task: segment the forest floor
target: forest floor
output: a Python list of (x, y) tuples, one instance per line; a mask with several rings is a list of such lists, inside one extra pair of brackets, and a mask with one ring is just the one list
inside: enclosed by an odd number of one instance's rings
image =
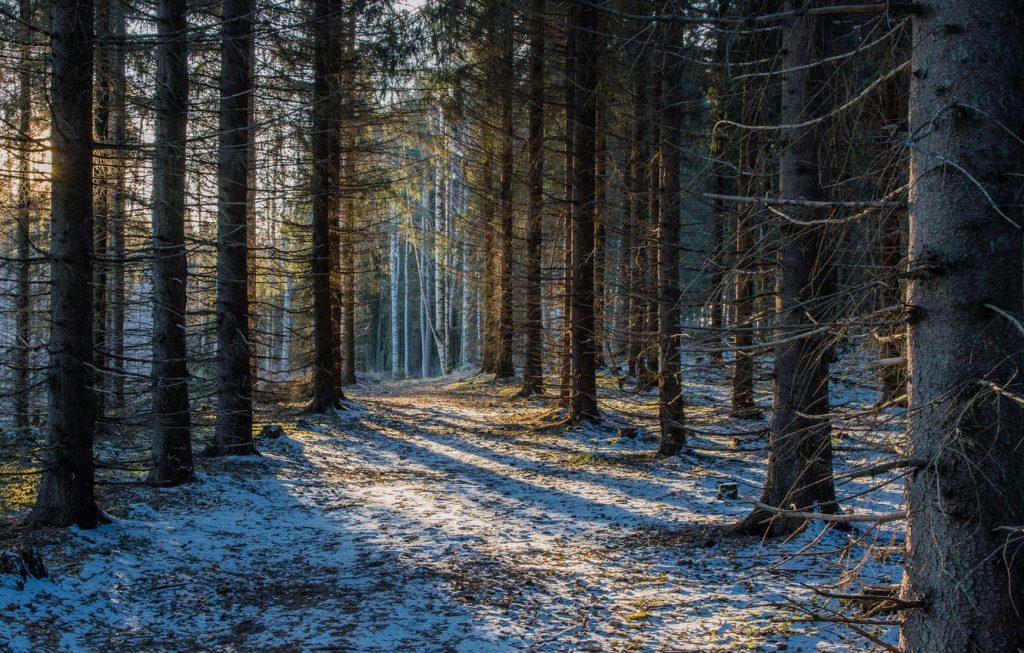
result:
[[(99, 529), (56, 531), (45, 536), (42, 551), (51, 575), (19, 589), (0, 581), (0, 650), (193, 651), (329, 650), (363, 652), (626, 651), (844, 651), (885, 649), (839, 624), (801, 622), (809, 608), (821, 617), (855, 608), (817, 597), (812, 588), (854, 592), (864, 585), (899, 582), (902, 533), (898, 526), (840, 532), (813, 524), (788, 542), (734, 537), (727, 528), (748, 510), (765, 473), (764, 421), (732, 421), (720, 414), (728, 396), (713, 382), (688, 381), (688, 409), (695, 428), (687, 454), (659, 459), (650, 417), (654, 398), (618, 390), (606, 379), (602, 406), (611, 417), (604, 425), (563, 430), (544, 427), (545, 403), (514, 398), (517, 387), (476, 377), (440, 380), (373, 384), (350, 391), (350, 409), (331, 416), (276, 415), (287, 435), (258, 443), (262, 455), (200, 462), (199, 483), (172, 489), (106, 486), (103, 504), (115, 520)], [(875, 460), (900, 432), (896, 422), (840, 433), (838, 470)], [(845, 501), (846, 511), (890, 511), (901, 501), (899, 485)], [(860, 625), (867, 634), (891, 645), (897, 633), (889, 626)], [(718, 500), (715, 493), (723, 480), (740, 483), (740, 500)], [(878, 482), (877, 478), (842, 485), (841, 496), (851, 497)], [(842, 409), (853, 411), (873, 397), (853, 388)], [(638, 427), (636, 437), (619, 437), (627, 424)]]

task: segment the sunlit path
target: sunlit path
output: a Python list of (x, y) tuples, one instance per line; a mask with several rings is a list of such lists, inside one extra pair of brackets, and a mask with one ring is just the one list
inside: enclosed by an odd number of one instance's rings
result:
[[(488, 382), (443, 381), (376, 385), (353, 393), (351, 408), (334, 416), (283, 423), (287, 435), (259, 443), (263, 456), (212, 462), (203, 467), (200, 484), (171, 490), (120, 492), (115, 523), (95, 531), (76, 531), (60, 551), (49, 552), (52, 580), (31, 581), (23, 592), (2, 595), (19, 627), (11, 640), (16, 648), (48, 641), (53, 648), (132, 650), (555, 651), (616, 651), (850, 650), (849, 632), (779, 622), (787, 613), (775, 605), (808, 593), (800, 584), (832, 581), (859, 559), (836, 560), (834, 568), (807, 557), (770, 570), (776, 549), (726, 535), (722, 527), (747, 511), (746, 503), (714, 499), (722, 474), (757, 476), (764, 468), (757, 458), (704, 470), (698, 458), (655, 459), (648, 439), (616, 439), (613, 427), (550, 433), (526, 429), (546, 408), (506, 397), (513, 388)], [(824, 550), (842, 545), (846, 536), (829, 533), (813, 547)], [(809, 544), (820, 532), (813, 527), (785, 550)], [(898, 573), (884, 564), (864, 571), (869, 578)]]

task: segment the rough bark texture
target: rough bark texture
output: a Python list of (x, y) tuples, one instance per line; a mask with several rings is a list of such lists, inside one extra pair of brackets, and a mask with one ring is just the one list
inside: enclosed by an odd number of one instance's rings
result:
[[(731, 413), (734, 417), (746, 419), (760, 419), (761, 413), (754, 401), (754, 325), (753, 319), (755, 290), (756, 243), (754, 234), (756, 205), (748, 202), (737, 207), (735, 235), (735, 284), (733, 337), (734, 355), (732, 382)], [(762, 141), (757, 133), (749, 132), (742, 135), (739, 145), (739, 157), (738, 188), (741, 195), (751, 196), (764, 191), (757, 182), (757, 152)], [(759, 95), (752, 90), (750, 82), (745, 82), (741, 88), (741, 121), (745, 124), (757, 124), (761, 117)]]
[(503, 19), (497, 34), (502, 73), (501, 112), (501, 126), (502, 148), (500, 169), (499, 208), (501, 249), (500, 286), (500, 308), (498, 330), (498, 348), (495, 375), (500, 378), (514, 376), (513, 351), (513, 278), (512, 269), (514, 212), (513, 206), (514, 142), (513, 88), (514, 70), (514, 45), (512, 7), (503, 3)]
[(482, 189), (483, 193), (481, 223), (484, 230), (484, 264), (482, 284), (482, 294), (483, 304), (481, 308), (483, 327), (481, 350), (481, 372), (491, 374), (497, 370), (497, 315), (496, 278), (498, 277), (494, 252), (495, 243), (494, 222), (493, 178), (494, 156), (491, 144), (491, 132), (485, 128), (483, 136), (485, 151), (482, 176)]
[(571, 318), (572, 383), (571, 421), (599, 421), (596, 391), (596, 342), (594, 330), (594, 259), (596, 196), (596, 174), (595, 165), (597, 109), (597, 74), (598, 4), (570, 7), (571, 28), (576, 30), (575, 42), (577, 105), (573, 124), (574, 136), (574, 190), (576, 199), (572, 208), (572, 267)]
[(94, 32), (96, 43), (93, 49), (94, 73), (94, 94), (93, 113), (94, 135), (94, 153), (93, 186), (93, 303), (94, 375), (96, 406), (97, 430), (103, 432), (106, 422), (108, 377), (106, 373), (108, 344), (107, 336), (110, 253), (108, 249), (110, 215), (112, 204), (114, 168), (112, 164), (115, 152), (108, 147), (112, 139), (112, 119), (113, 85), (111, 75), (111, 0), (94, 0)]
[(155, 152), (153, 168), (152, 224), (154, 257), (153, 270), (153, 358), (152, 369), (154, 424), (152, 445), (153, 467), (150, 477), (153, 482), (168, 484), (187, 482), (193, 479), (186, 336), (187, 280), (188, 275), (185, 238), (186, 158), (186, 134), (189, 90), (186, 31), (186, 0), (161, 0), (158, 9), (158, 32), (161, 37), (157, 52), (155, 112)]
[(910, 547), (903, 595), (924, 600), (925, 608), (906, 612), (901, 645), (908, 653), (947, 651), (990, 653), (1024, 651), (1024, 554), (1020, 529), (1024, 523), (1024, 409), (1009, 396), (1023, 397), (1024, 336), (1015, 320), (1023, 311), (1021, 230), (1020, 200), (1024, 147), (1019, 137), (1024, 131), (1024, 5), (1016, 0), (992, 0), (982, 3), (934, 0), (922, 2), (915, 17), (910, 104), (911, 161), (909, 331), (911, 457), (928, 461), (908, 480)]
[(30, 230), (32, 219), (32, 184), (30, 176), (32, 101), (31, 47), (32, 0), (19, 0), (19, 18), (22, 24), (20, 37), (22, 41), (21, 60), (18, 75), (18, 127), (19, 133), (17, 155), (18, 194), (16, 200), (16, 255), (18, 259), (16, 277), (16, 342), (13, 349), (14, 395), (14, 420), (16, 429), (23, 431), (29, 428), (31, 407), (30, 367), (32, 328), (32, 275)]
[(684, 409), (681, 384), (680, 337), (680, 304), (681, 300), (679, 263), (680, 209), (680, 175), (683, 119), (682, 100), (682, 60), (673, 47), (682, 41), (678, 26), (667, 29), (662, 71), (664, 87), (661, 112), (661, 198), (658, 228), (658, 289), (657, 293), (659, 361), (658, 371), (659, 415), (661, 434), (659, 454), (672, 456), (679, 453), (685, 443), (684, 422)]
[(252, 91), (250, 63), (254, 5), (253, 0), (225, 0), (223, 11), (218, 159), (218, 232), (217, 299), (218, 370), (217, 421), (211, 453), (219, 455), (252, 453), (252, 383), (250, 357), (248, 274), (248, 132), (250, 128), (249, 95)]
[(541, 282), (542, 271), (541, 264), (543, 209), (544, 123), (544, 64), (545, 0), (532, 0), (530, 18), (529, 82), (528, 191), (526, 254), (525, 358), (522, 395), (544, 394), (543, 372), (543, 340)]
[[(829, 411), (829, 365), (832, 350), (828, 334), (807, 335), (815, 328), (832, 320), (826, 302), (833, 288), (833, 249), (824, 226), (807, 227), (784, 220), (780, 228), (779, 277), (776, 302), (777, 320), (776, 339), (790, 339), (775, 348), (775, 383), (767, 476), (760, 501), (770, 506), (829, 513), (838, 511), (832, 473), (831, 423), (826, 416)], [(805, 16), (787, 20), (784, 27), (782, 68), (785, 72), (781, 115), (780, 197), (822, 201), (831, 175), (828, 162), (829, 120), (820, 120), (809, 126), (785, 127), (828, 115), (833, 92), (824, 59), (833, 36), (831, 17)], [(790, 532), (801, 524), (798, 520), (778, 518), (758, 508), (739, 526), (742, 531), (775, 534)], [(787, 214), (800, 221), (827, 219), (830, 209), (787, 207)], [(786, 8), (795, 10), (804, 7), (803, 0), (793, 0)]]
[(311, 280), (313, 300), (313, 333), (314, 347), (312, 412), (323, 413), (336, 407), (342, 398), (340, 362), (337, 356), (340, 349), (340, 336), (333, 318), (337, 297), (332, 287), (332, 262), (338, 261), (338, 238), (332, 236), (332, 227), (336, 220), (336, 188), (339, 181), (339, 146), (336, 120), (338, 115), (338, 58), (336, 33), (338, 4), (335, 0), (316, 0), (313, 10), (314, 85), (313, 94), (311, 146), (313, 160), (311, 181), (312, 213)]
[(54, 0), (51, 5), (51, 38), (52, 80), (50, 90), (52, 112), (51, 143), (51, 318), (47, 380), (48, 391), (48, 432), (43, 471), (30, 521), (39, 526), (63, 526), (75, 524), (83, 528), (93, 528), (103, 519), (94, 499), (93, 443), (96, 419), (96, 407), (93, 386), (93, 314), (91, 286), (93, 273), (92, 140), (92, 73), (93, 5), (91, 0)]
[(561, 300), (562, 318), (562, 328), (560, 342), (560, 383), (559, 404), (565, 408), (569, 408), (572, 394), (572, 378), (571, 323), (572, 303), (571, 299), (572, 287), (572, 248), (573, 244), (572, 229), (572, 213), (575, 205), (574, 156), (574, 145), (577, 102), (576, 71), (576, 34), (572, 21), (571, 11), (566, 19), (565, 38), (565, 116), (564, 139), (564, 200), (562, 214), (562, 292)]
[[(643, 285), (647, 235), (648, 186), (646, 181), (649, 169), (648, 122), (648, 100), (650, 80), (646, 51), (638, 52), (634, 81), (632, 114), (633, 126), (630, 136), (630, 150), (628, 166), (628, 201), (625, 243), (628, 263), (626, 290), (627, 298), (627, 336), (626, 343), (627, 375), (638, 381), (648, 376), (644, 351), (644, 327), (646, 308)], [(638, 10), (644, 5), (637, 3)]]
[[(341, 233), (340, 253), (341, 259), (341, 384), (346, 385), (356, 384), (356, 324), (355, 317), (356, 305), (355, 301), (356, 275), (355, 253), (356, 245), (356, 211), (354, 198), (349, 191), (342, 200)], [(352, 188), (355, 183), (355, 141), (350, 138), (343, 159), (343, 183), (346, 188)]]
[(608, 102), (603, 101), (603, 92), (599, 87), (597, 112), (595, 166), (596, 181), (595, 202), (594, 298), (596, 367), (600, 368), (606, 364), (604, 353), (608, 338), (606, 328), (608, 302), (605, 295), (607, 287), (606, 280), (607, 233), (608, 215), (607, 205), (608, 193), (608, 175), (607, 171), (608, 159), (607, 133), (608, 129)]

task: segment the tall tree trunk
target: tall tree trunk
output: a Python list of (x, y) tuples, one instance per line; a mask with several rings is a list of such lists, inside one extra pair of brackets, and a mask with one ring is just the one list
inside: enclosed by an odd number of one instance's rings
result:
[[(785, 220), (780, 228), (780, 274), (777, 298), (778, 325), (775, 358), (775, 384), (767, 476), (760, 501), (770, 506), (828, 513), (838, 512), (832, 469), (831, 424), (829, 418), (829, 364), (832, 352), (831, 335), (814, 332), (817, 328), (834, 320), (828, 302), (834, 287), (834, 247), (824, 226), (809, 227)], [(825, 59), (833, 36), (833, 18), (818, 15), (787, 19), (784, 27), (782, 67), (785, 73), (780, 119), (782, 126), (780, 172), (780, 194), (783, 199), (822, 200), (831, 176), (828, 152), (830, 123), (827, 119), (833, 92)], [(742, 531), (775, 534), (788, 533), (801, 525), (799, 520), (779, 518), (766, 510), (755, 509), (740, 526)], [(803, 222), (827, 220), (831, 209), (787, 207), (788, 216)], [(803, 8), (803, 0), (793, 0), (786, 5), (792, 10)], [(818, 119), (809, 126), (792, 126)]]
[(126, 47), (124, 42), (126, 31), (125, 6), (121, 0), (110, 0), (110, 33), (116, 44), (109, 49), (110, 61), (111, 103), (109, 140), (114, 150), (111, 158), (110, 201), (108, 225), (110, 236), (108, 257), (110, 261), (110, 322), (106, 337), (111, 356), (108, 364), (112, 378), (110, 389), (114, 404), (120, 409), (124, 403), (125, 375), (125, 346), (124, 336), (126, 293), (125, 259), (126, 255), (126, 159), (123, 151), (127, 143), (126, 126)]
[[(344, 386), (356, 384), (356, 335), (355, 304), (356, 274), (355, 253), (357, 236), (355, 198), (352, 191), (356, 183), (356, 171), (355, 160), (357, 147), (354, 98), (347, 92), (344, 97), (344, 105), (339, 113), (344, 119), (343, 130), (345, 141), (345, 151), (341, 161), (343, 168), (341, 186), (347, 190), (342, 197), (340, 258), (341, 262), (341, 381)], [(342, 37), (342, 53), (345, 57), (344, 70), (350, 72), (355, 69), (356, 11), (356, 3), (350, 1), (343, 8), (339, 2), (338, 12), (345, 12), (339, 31)], [(343, 92), (339, 87), (339, 95)]]
[[(429, 251), (430, 247), (425, 247), (417, 251), (417, 266), (420, 295), (419, 305), (420, 309), (419, 317), (421, 348), (421, 378), (427, 378), (431, 376), (432, 351), (431, 347), (432, 339), (430, 321), (430, 306), (429, 295), (432, 285), (430, 280), (425, 251)], [(424, 188), (424, 199), (421, 217), (421, 233), (426, 241), (427, 223), (426, 225), (429, 205)]]
[(249, 96), (252, 92), (250, 60), (255, 8), (254, 0), (223, 0), (218, 159), (218, 226), (217, 303), (218, 366), (217, 419), (213, 445), (208, 452), (218, 455), (252, 453), (252, 387), (249, 321), (248, 268), (248, 132), (250, 128)]
[(449, 374), (450, 356), (450, 335), (448, 331), (448, 307), (447, 279), (448, 267), (446, 263), (448, 244), (446, 236), (448, 215), (448, 180), (446, 159), (447, 155), (447, 133), (443, 116), (439, 108), (436, 123), (437, 131), (436, 142), (441, 144), (435, 150), (434, 173), (434, 226), (433, 257), (435, 273), (434, 278), (434, 329), (437, 346), (440, 372), (442, 376)]
[[(756, 406), (754, 396), (754, 323), (753, 318), (755, 290), (754, 268), (756, 264), (756, 246), (754, 218), (757, 209), (755, 204), (745, 203), (736, 208), (735, 242), (736, 248), (734, 259), (735, 293), (733, 333), (734, 358), (732, 380), (731, 415), (743, 419), (760, 419), (762, 413)], [(738, 190), (741, 195), (750, 196), (765, 192), (758, 182), (757, 169), (757, 156), (763, 141), (757, 132), (747, 131), (740, 136), (738, 147)], [(740, 86), (741, 118), (742, 124), (759, 124), (762, 114), (760, 96), (754, 90), (752, 82), (746, 81)], [(747, 37), (748, 43), (757, 37)]]
[[(256, 290), (257, 274), (256, 264), (258, 260), (256, 215), (257, 197), (257, 157), (255, 99), (255, 92), (249, 92), (247, 99), (247, 111), (249, 115), (249, 127), (246, 137), (246, 180), (248, 192), (246, 201), (247, 274), (249, 341), (249, 359), (252, 394), (257, 395), (259, 391), (260, 373), (260, 354), (258, 340), (261, 332)], [(249, 68), (250, 86), (255, 90), (256, 80), (256, 51), (257, 45), (255, 37), (249, 40)]]
[[(342, 200), (341, 259), (341, 381), (343, 385), (351, 385), (356, 383), (355, 365), (356, 353), (355, 289), (356, 285), (355, 253), (356, 241), (356, 221), (354, 196), (349, 190)], [(350, 190), (355, 182), (355, 169), (354, 160), (356, 143), (354, 137), (349, 137), (347, 147), (343, 159), (344, 172), (342, 185)]]
[(503, 17), (497, 33), (501, 69), (502, 73), (501, 110), (502, 149), (499, 188), (499, 202), (501, 253), (500, 284), (500, 307), (498, 337), (498, 350), (495, 374), (498, 378), (514, 377), (513, 352), (513, 278), (512, 269), (514, 212), (513, 207), (514, 140), (513, 90), (514, 80), (514, 19), (512, 6), (506, 2), (502, 2)]
[(628, 259), (628, 279), (626, 284), (627, 304), (627, 339), (626, 343), (627, 375), (635, 379), (640, 386), (642, 377), (646, 376), (645, 362), (643, 358), (645, 302), (643, 297), (644, 253), (646, 245), (646, 213), (648, 206), (646, 177), (648, 168), (647, 132), (649, 127), (647, 116), (647, 96), (649, 89), (648, 67), (646, 63), (646, 54), (640, 52), (635, 65), (632, 114), (633, 126), (630, 136), (630, 159), (627, 164), (629, 173), (626, 248)]
[(31, 136), (32, 110), (32, 81), (30, 40), (32, 36), (33, 13), (31, 0), (19, 0), (20, 38), (22, 42), (20, 67), (18, 73), (18, 183), (16, 223), (16, 255), (18, 259), (16, 277), (16, 339), (13, 364), (15, 377), (14, 416), (16, 430), (23, 432), (29, 428), (31, 421), (31, 405), (30, 362), (32, 347), (32, 254), (31, 239), (32, 205), (31, 154), (33, 147)]
[(596, 360), (594, 324), (594, 257), (596, 198), (596, 161), (597, 89), (598, 77), (596, 64), (600, 0), (595, 5), (571, 6), (570, 19), (575, 35), (577, 102), (574, 125), (574, 191), (577, 199), (572, 209), (572, 282), (571, 303), (572, 395), (570, 419), (574, 422), (587, 421), (595, 422), (600, 419), (596, 393)]
[(389, 297), (390, 319), (390, 359), (391, 373), (394, 378), (401, 378), (402, 374), (400, 344), (400, 240), (398, 232), (394, 232), (389, 235)]
[(909, 549), (903, 596), (925, 601), (925, 608), (905, 612), (901, 645), (906, 652), (971, 651), (986, 653), (1024, 650), (1024, 554), (1021, 528), (1024, 523), (1024, 409), (1021, 405), (1024, 338), (1018, 320), (1023, 313), (1020, 174), (1024, 167), (1024, 122), (1020, 108), (1024, 105), (1024, 5), (1014, 0), (967, 3), (951, 0), (927, 0), (914, 15), (909, 132), (915, 137), (910, 173), (910, 284), (908, 295), (911, 457), (928, 462), (908, 477)]
[(311, 141), (313, 162), (311, 183), (312, 215), (311, 280), (313, 300), (313, 327), (314, 351), (312, 412), (321, 413), (337, 407), (342, 399), (340, 362), (338, 358), (340, 337), (334, 318), (337, 296), (332, 286), (332, 262), (338, 261), (338, 237), (331, 232), (336, 219), (340, 151), (337, 126), (339, 73), (336, 31), (338, 24), (339, 3), (335, 0), (315, 0), (313, 20), (314, 80)]
[(465, 366), (473, 360), (472, 355), (473, 350), (470, 336), (472, 317), (470, 312), (474, 309), (471, 297), (471, 279), (469, 263), (468, 242), (462, 241), (459, 248), (461, 260), (460, 268), (462, 284), (460, 320), (460, 352), (459, 356), (461, 365)]
[[(722, 345), (725, 284), (725, 249), (726, 245), (725, 232), (726, 212), (723, 200), (716, 198), (713, 202), (712, 221), (712, 241), (709, 265), (710, 271), (708, 278), (710, 293), (708, 305), (709, 313), (709, 332), (706, 340), (710, 349), (709, 354), (710, 361), (717, 366), (723, 363), (723, 349)], [(723, 195), (726, 190), (726, 176), (723, 155), (723, 145), (717, 134), (712, 140), (711, 153), (713, 158), (712, 171), (714, 193)]]
[[(879, 308), (893, 307), (888, 316), (890, 324), (881, 327), (875, 332), (879, 343), (881, 393), (879, 406), (907, 406), (907, 370), (905, 354), (905, 336), (901, 316), (904, 293), (901, 265), (906, 247), (904, 239), (906, 213), (901, 209), (885, 209), (880, 216), (880, 236), (873, 252), (876, 278), (878, 285)], [(887, 183), (880, 186), (886, 190), (886, 196), (898, 192), (907, 182), (906, 177), (909, 167), (905, 159), (907, 152), (899, 143), (908, 136), (904, 130), (907, 108), (905, 87), (908, 78), (901, 75), (888, 79), (881, 89), (879, 124), (880, 130), (887, 138), (883, 137), (882, 146), (894, 153), (894, 161), (890, 164)], [(883, 58), (881, 65), (894, 66), (896, 60), (905, 60), (909, 51), (909, 44), (898, 38), (893, 38), (890, 55)]]
[(684, 404), (682, 395), (680, 349), (680, 303), (681, 299), (679, 261), (680, 211), (680, 178), (683, 118), (682, 101), (682, 58), (674, 49), (683, 42), (681, 30), (677, 23), (666, 29), (662, 67), (663, 88), (661, 114), (661, 197), (658, 227), (658, 293), (658, 332), (659, 354), (658, 379), (661, 436), (659, 454), (670, 456), (679, 453), (685, 443), (684, 420)]
[(94, 142), (101, 145), (98, 155), (94, 157), (93, 208), (94, 231), (93, 258), (93, 319), (96, 413), (98, 430), (102, 432), (106, 428), (107, 398), (109, 380), (106, 368), (109, 347), (107, 331), (109, 308), (109, 273), (111, 256), (108, 248), (110, 215), (112, 206), (113, 167), (114, 151), (110, 146), (112, 139), (113, 85), (111, 69), (112, 59), (111, 4), (117, 0), (95, 0), (94, 31), (97, 43), (93, 50), (94, 64)]
[(482, 333), (481, 372), (486, 373), (494, 373), (497, 369), (497, 355), (498, 349), (496, 341), (497, 325), (496, 277), (498, 276), (495, 263), (495, 241), (493, 213), (494, 202), (493, 197), (493, 154), (489, 130), (485, 127), (485, 132), (483, 136), (485, 151), (482, 183), (483, 187), (482, 212), (481, 220), (484, 231), (484, 266), (481, 292), (483, 301), (482, 312), (483, 329)]
[(161, 0), (158, 9), (158, 32), (161, 38), (158, 46), (155, 103), (155, 154), (153, 168), (152, 226), (154, 255), (153, 274), (153, 359), (152, 368), (154, 424), (152, 445), (153, 465), (149, 480), (163, 484), (176, 484), (194, 480), (188, 381), (186, 327), (188, 273), (185, 234), (187, 113), (189, 97), (186, 0)]
[(650, 127), (649, 155), (647, 169), (647, 195), (648, 205), (646, 213), (647, 223), (643, 226), (642, 241), (643, 263), (641, 267), (643, 275), (643, 345), (642, 354), (646, 360), (644, 364), (647, 373), (637, 382), (637, 390), (645, 391), (657, 385), (657, 373), (659, 365), (658, 330), (658, 272), (657, 259), (658, 253), (657, 232), (661, 203), (661, 126), (662, 90), (661, 71), (656, 69), (660, 63), (655, 56), (650, 56), (647, 62), (651, 70), (649, 92), (651, 97), (647, 107), (648, 113), (646, 117)]
[(410, 358), (411, 349), (410, 342), (411, 331), (410, 314), (410, 306), (409, 261), (409, 240), (407, 234), (403, 234), (401, 257), (402, 279), (402, 367), (405, 375), (411, 375)]
[(51, 223), (51, 277), (48, 388), (48, 433), (43, 470), (30, 521), (38, 526), (63, 526), (75, 524), (82, 528), (93, 528), (104, 519), (94, 500), (93, 442), (96, 422), (96, 406), (93, 385), (93, 314), (91, 284), (93, 280), (92, 129), (93, 5), (91, 0), (53, 0), (51, 7), (51, 42), (52, 80), (50, 89), (52, 158)]
[(599, 91), (597, 113), (595, 167), (596, 181), (595, 200), (596, 204), (595, 212), (594, 287), (595, 344), (596, 358), (595, 364), (599, 368), (605, 364), (604, 352), (607, 335), (605, 326), (607, 318), (606, 284), (607, 228), (608, 219), (607, 204), (608, 185), (607, 180), (607, 133), (609, 125), (608, 114), (608, 102), (603, 100)]
[[(755, 293), (755, 287), (753, 269), (755, 265), (755, 241), (753, 220), (756, 204), (744, 204), (738, 208), (736, 216), (735, 290), (735, 312), (733, 330), (734, 359), (732, 381), (731, 415), (743, 419), (760, 419), (761, 413), (754, 401), (753, 375), (754, 371), (754, 353), (752, 349), (754, 342), (753, 304)], [(755, 134), (746, 134), (740, 144), (740, 193), (752, 196), (756, 185), (754, 181), (755, 156), (758, 139)]]
[(571, 6), (566, 18), (565, 57), (565, 93), (564, 192), (562, 248), (562, 316), (563, 324), (561, 338), (560, 392), (559, 403), (566, 408), (570, 408), (573, 386), (571, 331), (572, 307), (572, 282), (573, 214), (576, 198), (574, 167), (575, 163), (575, 124), (577, 120), (576, 33)]
[(525, 356), (522, 395), (544, 394), (543, 369), (543, 337), (541, 285), (542, 281), (541, 255), (542, 251), (544, 136), (544, 70), (545, 0), (532, 0), (530, 18), (529, 79), (529, 119), (528, 152), (529, 161), (526, 254)]

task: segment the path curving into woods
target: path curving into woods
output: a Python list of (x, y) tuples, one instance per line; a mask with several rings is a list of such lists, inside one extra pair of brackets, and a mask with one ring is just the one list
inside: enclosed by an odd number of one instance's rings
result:
[[(53, 576), (17, 592), (0, 589), (0, 604), (14, 617), (0, 625), (13, 649), (138, 650), (547, 651), (617, 651), (854, 650), (849, 632), (772, 621), (786, 613), (769, 604), (807, 593), (799, 584), (834, 580), (839, 570), (801, 557), (775, 570), (774, 545), (727, 536), (722, 528), (747, 510), (746, 503), (715, 501), (716, 485), (727, 476), (757, 480), (764, 469), (760, 459), (688, 456), (668, 460), (654, 458), (655, 440), (616, 438), (612, 427), (554, 433), (527, 430), (545, 407), (509, 398), (518, 387), (448, 379), (442, 381), (389, 383), (353, 391), (352, 409), (334, 416), (283, 423), (288, 435), (259, 445), (263, 456), (203, 462), (199, 484), (168, 490), (133, 489), (120, 493), (115, 523), (93, 531), (72, 530), (67, 539), (45, 548)], [(814, 546), (833, 548), (846, 536), (829, 533)], [(789, 548), (810, 543), (818, 533), (809, 531)], [(882, 565), (875, 574), (898, 573)]]

